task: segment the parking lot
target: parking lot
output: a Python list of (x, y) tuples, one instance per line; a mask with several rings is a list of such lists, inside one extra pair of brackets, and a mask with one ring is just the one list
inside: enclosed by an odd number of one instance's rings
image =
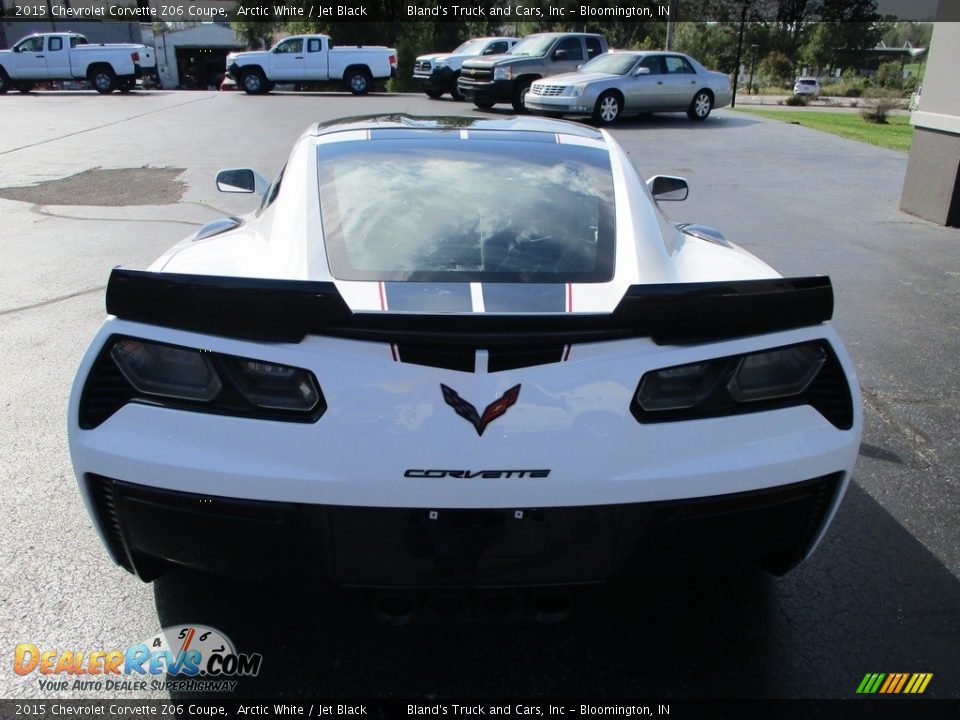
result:
[[(0, 97), (0, 337), (6, 356), (0, 383), (1, 510), (7, 531), (0, 536), (0, 697), (100, 697), (98, 693), (40, 691), (35, 674), (22, 678), (11, 673), (12, 648), (23, 641), (50, 648), (91, 650), (125, 647), (177, 623), (203, 623), (223, 630), (242, 651), (263, 653), (263, 672), (238, 687), (241, 696), (539, 697), (851, 697), (866, 672), (933, 672), (926, 697), (960, 698), (960, 521), (960, 230), (935, 226), (897, 209), (908, 156), (782, 123), (719, 109), (703, 124), (681, 115), (627, 119), (611, 129), (644, 176), (675, 173), (690, 180), (691, 198), (666, 208), (674, 219), (714, 226), (786, 275), (830, 274), (836, 293), (835, 323), (856, 364), (865, 404), (864, 440), (851, 489), (816, 555), (784, 579), (711, 567), (677, 568), (664, 561), (626, 588), (579, 593), (574, 616), (561, 624), (417, 624), (398, 627), (375, 622), (361, 597), (217, 580), (177, 571), (148, 586), (111, 564), (87, 517), (73, 479), (66, 439), (66, 407), (75, 368), (103, 316), (103, 290), (111, 267), (144, 268), (165, 249), (210, 219), (253, 209), (250, 197), (217, 194), (212, 177), (221, 168), (250, 166), (271, 177), (280, 169), (293, 142), (310, 122), (368, 113), (476, 114), (471, 105), (413, 95), (270, 94), (160, 91), (104, 96), (83, 91)], [(69, 186), (49, 183), (97, 168), (126, 170), (128, 175), (93, 172)], [(141, 168), (170, 168), (178, 171), (133, 173)]]

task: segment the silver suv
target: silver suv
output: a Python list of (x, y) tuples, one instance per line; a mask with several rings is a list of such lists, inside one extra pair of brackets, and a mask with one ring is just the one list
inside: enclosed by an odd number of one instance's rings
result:
[(819, 82), (816, 78), (808, 77), (801, 77), (796, 80), (793, 92), (795, 96), (802, 96), (814, 98), (819, 95), (821, 88)]

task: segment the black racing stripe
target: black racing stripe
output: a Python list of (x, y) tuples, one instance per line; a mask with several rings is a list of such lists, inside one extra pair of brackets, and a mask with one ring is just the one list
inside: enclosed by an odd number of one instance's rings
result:
[(384, 282), (387, 308), (390, 312), (472, 312), (470, 284), (466, 283), (430, 283), (408, 282)]
[(541, 283), (483, 283), (482, 288), (485, 311), (499, 313), (515, 312), (532, 313), (562, 313), (566, 311), (566, 283), (545, 284)]

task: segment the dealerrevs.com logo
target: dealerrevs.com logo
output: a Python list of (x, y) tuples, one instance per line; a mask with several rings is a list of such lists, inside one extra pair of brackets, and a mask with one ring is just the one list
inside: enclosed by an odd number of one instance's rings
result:
[(40, 689), (52, 691), (77, 690), (108, 691), (180, 690), (187, 691), (233, 691), (241, 677), (254, 677), (260, 673), (263, 655), (256, 653), (239, 653), (232, 642), (225, 634), (209, 626), (192, 624), (167, 627), (151, 637), (122, 649), (42, 649), (33, 643), (19, 643), (14, 652), (14, 672), (20, 676), (37, 675)]

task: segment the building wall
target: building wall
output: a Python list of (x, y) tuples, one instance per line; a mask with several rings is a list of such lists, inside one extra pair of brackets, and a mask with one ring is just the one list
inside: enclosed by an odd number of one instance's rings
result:
[(148, 32), (145, 42), (155, 48), (158, 65), (158, 74), (162, 87), (169, 89), (182, 85), (184, 81), (180, 76), (177, 60), (177, 48), (208, 48), (232, 50), (244, 50), (244, 43), (229, 26), (218, 24), (209, 24), (153, 36)]
[(918, 109), (911, 114), (911, 122), (915, 129), (900, 206), (904, 211), (943, 225), (960, 227), (960, 95), (957, 91), (960, 86), (960, 23), (940, 21), (949, 4), (956, 0), (940, 0), (941, 12), (935, 25)]

